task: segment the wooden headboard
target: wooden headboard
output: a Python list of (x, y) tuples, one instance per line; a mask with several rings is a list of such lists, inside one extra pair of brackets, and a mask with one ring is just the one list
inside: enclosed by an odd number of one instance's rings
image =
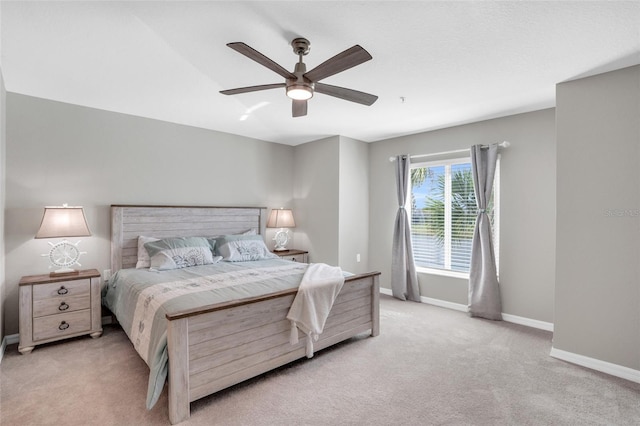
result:
[(263, 235), (266, 227), (266, 207), (215, 207), (193, 206), (149, 206), (127, 205), (111, 205), (111, 269), (112, 273), (124, 268), (134, 268), (137, 262), (137, 242), (140, 235), (150, 237), (162, 238), (184, 236), (194, 236), (211, 237), (228, 234), (240, 233), (249, 229), (255, 229), (257, 233)]

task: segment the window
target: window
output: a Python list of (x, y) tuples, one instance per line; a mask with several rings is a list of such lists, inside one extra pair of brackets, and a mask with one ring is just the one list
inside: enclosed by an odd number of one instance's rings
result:
[[(468, 276), (470, 263), (472, 240), (477, 212), (470, 158), (411, 164), (411, 223), (412, 243), (415, 263), (418, 268), (426, 268), (433, 272), (464, 276)], [(498, 160), (492, 197), (488, 204), (487, 212), (491, 221), (496, 261), (498, 257), (498, 240), (499, 160)]]

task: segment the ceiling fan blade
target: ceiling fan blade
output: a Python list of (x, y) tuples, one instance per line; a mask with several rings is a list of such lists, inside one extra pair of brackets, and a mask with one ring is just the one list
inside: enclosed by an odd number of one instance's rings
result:
[(358, 103), (369, 106), (373, 104), (378, 98), (377, 96), (351, 89), (331, 85), (320, 83), (315, 83), (315, 92), (324, 94), (349, 101)]
[(295, 79), (296, 76), (269, 58), (244, 43), (240, 42), (233, 42), (226, 45), (240, 53), (277, 73), (283, 77), (289, 79)]
[(358, 45), (356, 45), (348, 49), (329, 59), (303, 75), (303, 76), (313, 82), (315, 82), (353, 67), (372, 59), (372, 57), (365, 49)]
[(275, 84), (259, 85), (255, 86), (251, 86), (220, 91), (221, 94), (230, 95), (257, 91), (266, 90), (277, 88), (285, 87), (287, 85), (284, 83), (277, 83)]
[(293, 100), (292, 103), (292, 116), (295, 117), (306, 116), (307, 114), (307, 100)]

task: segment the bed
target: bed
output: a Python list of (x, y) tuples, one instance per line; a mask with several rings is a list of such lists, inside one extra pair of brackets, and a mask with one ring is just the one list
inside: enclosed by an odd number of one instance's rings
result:
[[(289, 343), (290, 322), (285, 318), (297, 291), (297, 287), (289, 282), (307, 265), (294, 265), (294, 262), (273, 259), (254, 262), (237, 262), (233, 267), (245, 264), (271, 272), (273, 288), (259, 290), (258, 294), (246, 293), (242, 297), (231, 300), (218, 301), (198, 296), (199, 304), (187, 307), (183, 306), (168, 308), (162, 315), (166, 321), (166, 356), (168, 360), (168, 407), (170, 423), (176, 424), (189, 418), (191, 402), (306, 356), (306, 335), (300, 333), (298, 345)], [(265, 208), (249, 207), (200, 207), (111, 205), (111, 268), (114, 276), (134, 274), (138, 260), (138, 236), (152, 236), (156, 238), (181, 237), (210, 237), (248, 233), (256, 233), (264, 238), (267, 212)], [(379, 272), (347, 276), (331, 310), (323, 332), (313, 345), (316, 352), (322, 349), (363, 333), (375, 336), (379, 334)], [(183, 269), (190, 273), (203, 266)], [(164, 376), (160, 375), (160, 387), (164, 386)], [(150, 389), (153, 380), (150, 374)]]

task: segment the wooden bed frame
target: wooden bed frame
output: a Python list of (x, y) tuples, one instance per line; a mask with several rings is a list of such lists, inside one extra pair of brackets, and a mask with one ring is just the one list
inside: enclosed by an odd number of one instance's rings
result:
[[(169, 418), (172, 425), (190, 418), (190, 403), (203, 397), (296, 360), (305, 356), (306, 335), (299, 334), (300, 342), (296, 345), (289, 344), (290, 322), (285, 318), (296, 293), (296, 288), (258, 297), (217, 304), (167, 315), (168, 324), (169, 384)], [(118, 269), (135, 267), (137, 259), (137, 239), (139, 235), (151, 237), (200, 236), (208, 237), (237, 233), (252, 229), (264, 236), (267, 208), (148, 206), (112, 205), (111, 269), (114, 274)], [(379, 271), (348, 277), (327, 320), (324, 331), (313, 347), (317, 351), (365, 332), (375, 336), (379, 335)]]

